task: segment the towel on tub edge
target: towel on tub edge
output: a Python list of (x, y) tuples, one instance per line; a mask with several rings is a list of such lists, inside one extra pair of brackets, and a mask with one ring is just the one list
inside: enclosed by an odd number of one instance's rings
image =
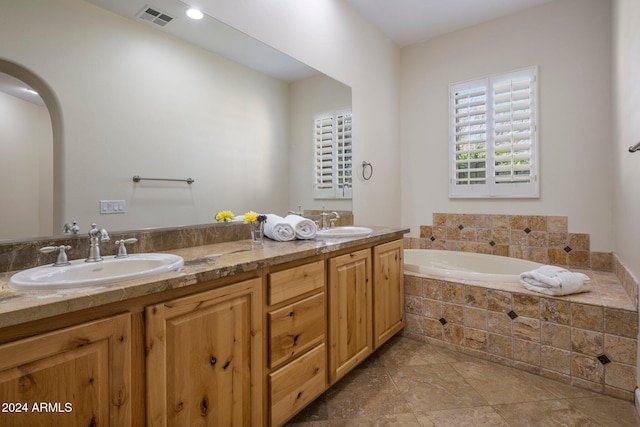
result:
[(280, 241), (290, 241), (296, 239), (296, 234), (294, 228), (288, 223), (284, 221), (284, 218), (274, 214), (266, 214), (267, 219), (264, 226), (264, 232), (267, 237), (273, 240)]
[(520, 274), (520, 282), (529, 290), (553, 296), (566, 295), (576, 293), (586, 292), (590, 290), (590, 278), (586, 275), (582, 273), (572, 272), (564, 268), (550, 265), (544, 265), (536, 269)]

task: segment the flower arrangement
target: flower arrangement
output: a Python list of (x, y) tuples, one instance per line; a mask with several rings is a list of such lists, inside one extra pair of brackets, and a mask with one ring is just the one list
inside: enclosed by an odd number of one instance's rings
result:
[(265, 214), (259, 214), (253, 211), (250, 211), (244, 214), (244, 223), (261, 223), (266, 222), (267, 218)]
[(236, 218), (235, 217), (234, 214), (230, 211), (221, 211), (216, 214), (215, 219), (219, 222), (229, 222)]

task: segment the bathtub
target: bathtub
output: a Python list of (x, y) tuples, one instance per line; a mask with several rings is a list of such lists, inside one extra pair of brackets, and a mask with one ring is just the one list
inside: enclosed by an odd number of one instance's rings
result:
[(519, 282), (520, 273), (536, 269), (543, 265), (535, 262), (515, 258), (493, 255), (454, 251), (421, 249), (404, 249), (404, 266), (405, 270), (432, 276), (454, 279), (473, 280), (479, 281), (515, 283)]

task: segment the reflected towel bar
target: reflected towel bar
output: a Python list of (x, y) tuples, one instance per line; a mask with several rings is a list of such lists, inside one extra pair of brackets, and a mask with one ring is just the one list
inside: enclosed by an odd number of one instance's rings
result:
[(185, 182), (189, 184), (191, 184), (196, 181), (191, 178), (183, 179), (172, 179), (152, 178), (143, 178), (139, 176), (135, 175), (137, 176), (133, 176), (133, 181), (137, 183), (143, 180), (165, 181), (172, 181)]
[(638, 142), (638, 143), (634, 145), (629, 147), (628, 151), (632, 153), (637, 151), (640, 150), (640, 142)]

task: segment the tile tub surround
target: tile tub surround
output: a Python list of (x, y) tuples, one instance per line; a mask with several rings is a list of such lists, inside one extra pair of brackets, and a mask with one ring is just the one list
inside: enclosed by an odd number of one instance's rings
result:
[(410, 238), (410, 247), (429, 249), (445, 249), (498, 255), (524, 259), (546, 264), (551, 264), (576, 268), (584, 268), (603, 271), (613, 271), (613, 258), (611, 253), (597, 252), (590, 252), (590, 237), (587, 233), (568, 233), (568, 218), (564, 216), (550, 216), (434, 213), (432, 217), (432, 225), (421, 225), (419, 238)]
[(524, 259), (546, 264), (558, 265), (571, 269), (579, 268), (600, 271), (614, 272), (627, 293), (638, 307), (639, 282), (617, 258), (614, 253), (592, 252), (590, 248), (590, 236), (586, 233), (568, 233), (568, 217), (562, 216), (472, 214), (433, 213), (432, 218), (432, 225), (420, 225), (420, 238), (405, 237), (405, 249), (442, 249), (490, 254)]
[(405, 336), (478, 357), (592, 391), (632, 401), (636, 384), (636, 366), (638, 323), (638, 311), (613, 273), (584, 270), (592, 279), (592, 292), (561, 297), (544, 296), (510, 284), (448, 281), (405, 271), (405, 311), (406, 315)]

